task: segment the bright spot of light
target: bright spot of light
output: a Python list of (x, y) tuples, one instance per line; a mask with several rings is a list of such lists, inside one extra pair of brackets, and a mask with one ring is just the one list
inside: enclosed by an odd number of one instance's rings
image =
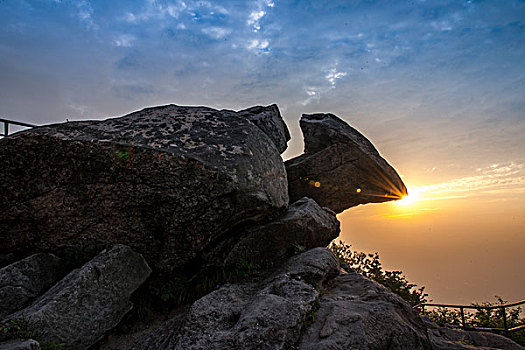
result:
[(418, 194), (417, 191), (413, 190), (411, 190), (408, 195), (402, 197), (402, 199), (395, 202), (397, 205), (404, 206), (404, 207), (412, 205), (419, 200)]

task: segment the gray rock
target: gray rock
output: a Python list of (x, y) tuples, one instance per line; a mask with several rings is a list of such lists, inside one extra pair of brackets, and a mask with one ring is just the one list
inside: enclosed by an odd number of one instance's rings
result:
[(195, 302), (191, 307), (182, 324), (176, 322), (176, 328), (170, 320), (149, 337), (154, 343), (142, 343), (134, 349), (178, 349), (182, 350), (209, 349), (282, 349), (294, 344), (299, 337), (304, 320), (312, 310), (319, 295), (318, 289), (326, 280), (338, 273), (338, 262), (334, 255), (326, 248), (316, 248), (289, 259), (280, 270), (261, 283), (249, 283), (233, 285), (225, 285)]
[(340, 224), (334, 212), (326, 208), (322, 208), (313, 200), (309, 198), (303, 198), (290, 205), (285, 215), (267, 224), (251, 226), (242, 231), (241, 236), (236, 236), (225, 242), (215, 250), (214, 262), (221, 264), (230, 264), (241, 261), (245, 261), (265, 265), (270, 262), (277, 263), (295, 254), (317, 247), (325, 247), (340, 234)]
[(38, 333), (39, 342), (50, 343), (65, 343), (64, 349), (86, 349), (102, 338), (105, 333), (117, 325), (123, 317), (133, 306), (129, 300), (131, 293), (137, 289), (146, 279), (151, 271), (149, 267), (141, 255), (134, 252), (128, 247), (123, 245), (117, 245), (109, 250), (105, 250), (81, 268), (70, 273), (27, 308), (9, 316), (10, 319), (23, 319), (27, 320), (29, 328)]
[(278, 106), (274, 104), (267, 107), (257, 106), (237, 112), (242, 116), (246, 117), (261, 129), (264, 133), (270, 137), (281, 154), (287, 149), (287, 143), (291, 138), (287, 127), (279, 112)]
[(304, 154), (289, 160), (285, 163), (288, 176), (290, 201), (294, 201), (303, 197), (309, 197), (314, 199), (322, 206), (328, 207), (338, 213), (356, 205), (368, 203), (382, 202), (399, 199), (407, 194), (406, 187), (396, 172), (380, 155), (368, 139), (333, 114), (304, 114), (300, 120), (300, 124), (304, 137), (305, 149)]
[(65, 270), (61, 259), (51, 254), (38, 253), (0, 269), (0, 319), (9, 314), (24, 307), (33, 299), (44, 292), (65, 275)]
[(0, 140), (0, 191), (3, 197), (0, 203), (0, 253), (43, 250), (56, 252), (60, 250), (98, 251), (118, 243), (126, 244), (145, 256), (146, 260), (159, 270), (170, 271), (179, 269), (230, 228), (247, 221), (256, 221), (267, 216), (280, 213), (288, 204), (286, 172), (279, 152), (269, 137), (243, 115), (227, 110), (220, 111), (204, 107), (184, 107), (169, 105), (141, 110), (122, 117), (98, 121), (78, 121), (39, 127), (17, 133)]
[(326, 291), (320, 299), (320, 305), (315, 321), (304, 333), (299, 342), (298, 348), (305, 350), (338, 349), (405, 349), (409, 350), (424, 349), (432, 349), (432, 345), (427, 336), (425, 326), (417, 314), (409, 305), (396, 295), (390, 292), (384, 287), (363, 277), (363, 276), (354, 272), (343, 274), (330, 281)]
[(434, 349), (438, 350), (457, 349), (470, 349), (475, 348), (492, 349), (521, 350), (525, 349), (524, 347), (516, 343), (510, 339), (500, 335), (492, 333), (476, 331), (468, 331), (439, 326), (431, 321), (426, 317), (421, 317), (426, 326), (428, 335), (432, 343)]
[(27, 339), (29, 340), (11, 340), (4, 342), (0, 343), (0, 350), (40, 350), (41, 348), (38, 342), (32, 339)]

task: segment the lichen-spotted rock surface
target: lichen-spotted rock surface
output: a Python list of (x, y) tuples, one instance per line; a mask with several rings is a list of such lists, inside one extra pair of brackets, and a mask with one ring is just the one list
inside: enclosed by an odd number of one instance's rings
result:
[(98, 121), (70, 122), (39, 127), (12, 135), (0, 141), (0, 168), (2, 200), (0, 204), (0, 253), (67, 250), (94, 251), (120, 243), (126, 244), (143, 254), (150, 264), (162, 271), (176, 270), (197, 256), (199, 252), (231, 227), (249, 220), (257, 220), (283, 210), (288, 204), (286, 172), (278, 150), (271, 138), (246, 117), (229, 110), (220, 111), (204, 107), (186, 107), (169, 105), (145, 109), (122, 117)]

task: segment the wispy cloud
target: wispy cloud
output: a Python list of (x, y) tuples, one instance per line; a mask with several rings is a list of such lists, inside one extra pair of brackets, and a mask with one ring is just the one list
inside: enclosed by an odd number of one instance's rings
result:
[(347, 73), (345, 72), (339, 71), (338, 72), (336, 67), (330, 69), (329, 70), (325, 76), (325, 77), (333, 87), (334, 86), (336, 85), (336, 80), (340, 79), (347, 75)]
[(347, 75), (347, 72), (339, 71), (337, 67), (338, 63), (337, 62), (329, 67), (331, 68), (323, 69), (321, 72), (325, 81), (323, 84), (315, 85), (309, 85), (304, 88), (304, 91), (308, 97), (300, 103), (305, 107), (306, 105), (319, 103), (323, 95), (327, 93), (336, 88), (336, 84), (339, 79), (341, 79)]
[(133, 43), (136, 39), (137, 38), (133, 35), (127, 34), (122, 34), (113, 40), (113, 45), (119, 47), (132, 47), (133, 45)]
[(261, 29), (261, 21), (267, 13), (265, 7), (273, 8), (275, 5), (272, 0), (266, 0), (264, 1), (257, 1), (255, 9), (251, 11), (246, 22), (248, 26), (250, 26), (254, 32), (259, 32)]
[(256, 10), (251, 12), (248, 18), (247, 23), (250, 27), (251, 26), (254, 32), (258, 32), (261, 28), (260, 19), (264, 17), (266, 13), (265, 11), (261, 10)]
[(87, 29), (94, 30), (98, 30), (100, 27), (95, 22), (93, 18), (94, 11), (89, 1), (85, 0), (79, 0), (74, 2), (77, 9), (77, 16), (81, 22), (85, 25)]
[(248, 41), (246, 45), (246, 48), (255, 52), (259, 54), (266, 54), (270, 52), (271, 50), (269, 46), (269, 41), (265, 39), (255, 39)]
[(213, 16), (217, 14), (228, 15), (229, 11), (225, 7), (207, 1), (185, 0), (187, 1), (179, 0), (173, 1), (166, 4), (156, 0), (146, 0), (146, 3), (142, 10), (134, 12), (126, 12), (122, 19), (129, 23), (137, 23), (157, 19), (169, 18), (178, 19), (184, 14), (188, 14), (195, 20), (199, 20), (199, 12), (204, 11), (209, 16)]
[(231, 29), (222, 27), (213, 26), (211, 27), (204, 28), (203, 27), (202, 32), (212, 38), (218, 40), (225, 38), (227, 36), (232, 32)]
[(509, 188), (525, 186), (525, 165), (512, 162), (508, 164), (494, 164), (485, 168), (477, 168), (479, 175), (464, 177), (441, 183), (415, 187), (414, 190), (420, 196), (420, 200), (439, 199), (442, 194), (463, 194), (467, 193), (476, 194), (482, 191), (495, 190), (505, 190), (506, 188), (510, 191), (515, 190)]

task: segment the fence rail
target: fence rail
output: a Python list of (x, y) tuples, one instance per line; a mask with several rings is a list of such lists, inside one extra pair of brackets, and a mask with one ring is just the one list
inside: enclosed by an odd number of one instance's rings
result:
[(10, 120), (0, 118), (0, 122), (4, 124), (4, 134), (0, 133), (0, 136), (7, 137), (9, 134), (9, 125), (11, 124), (20, 126), (31, 127), (35, 127), (36, 125), (31, 124), (27, 123)]
[[(525, 329), (525, 325), (509, 328), (506, 315), (506, 309), (524, 304), (525, 304), (525, 299), (520, 301), (508, 304), (497, 305), (489, 306), (467, 305), (442, 304), (428, 303), (419, 304), (414, 308), (420, 308), (423, 314), (425, 313), (425, 307), (436, 307), (451, 308), (460, 309), (462, 328), (465, 329), (485, 331), (498, 331), (511, 332), (523, 329)], [(500, 309), (502, 313), (504, 328), (497, 328), (477, 327), (467, 326), (465, 318), (465, 309), (487, 310), (491, 310)]]

